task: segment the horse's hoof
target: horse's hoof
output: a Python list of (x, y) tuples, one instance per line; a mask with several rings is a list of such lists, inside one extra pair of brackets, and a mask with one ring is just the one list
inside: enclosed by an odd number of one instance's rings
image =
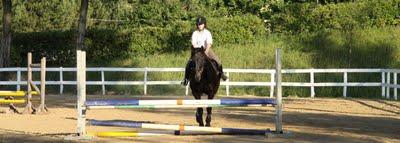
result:
[(209, 124), (204, 125), (207, 127), (208, 127), (212, 126)]
[(199, 124), (199, 126), (203, 127), (205, 125), (203, 124)]

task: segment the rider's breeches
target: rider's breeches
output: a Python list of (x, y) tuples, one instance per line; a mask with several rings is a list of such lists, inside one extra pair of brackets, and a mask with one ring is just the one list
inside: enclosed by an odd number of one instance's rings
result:
[(218, 66), (221, 66), (221, 61), (220, 60), (216, 55), (210, 47), (207, 51), (206, 49), (206, 55), (210, 58), (218, 63)]

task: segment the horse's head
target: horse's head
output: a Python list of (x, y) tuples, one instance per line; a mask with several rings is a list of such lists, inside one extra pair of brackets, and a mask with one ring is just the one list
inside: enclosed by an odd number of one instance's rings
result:
[(208, 60), (208, 58), (206, 54), (205, 53), (205, 49), (203, 48), (194, 48), (192, 52), (192, 56), (191, 58), (193, 62), (195, 65), (195, 71), (194, 69), (195, 77), (195, 81), (199, 82), (203, 73), (205, 66), (206, 60)]

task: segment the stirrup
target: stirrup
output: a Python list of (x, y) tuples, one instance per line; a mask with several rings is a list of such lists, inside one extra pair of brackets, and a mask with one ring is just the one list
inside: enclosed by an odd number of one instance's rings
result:
[(187, 86), (189, 81), (187, 79), (183, 79), (185, 80), (181, 81), (181, 84), (185, 86)]
[(221, 78), (224, 82), (225, 81), (229, 78), (223, 73), (221, 73)]

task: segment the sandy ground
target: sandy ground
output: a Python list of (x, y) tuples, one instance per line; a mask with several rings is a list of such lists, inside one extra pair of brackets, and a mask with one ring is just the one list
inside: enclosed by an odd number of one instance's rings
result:
[[(88, 141), (67, 141), (63, 139), (69, 135), (73, 135), (76, 130), (76, 110), (74, 109), (76, 102), (76, 97), (71, 95), (51, 95), (47, 97), (47, 105), (51, 113), (38, 115), (4, 114), (0, 114), (0, 142), (140, 142), (147, 143), (170, 142), (191, 142), (195, 143), (212, 142), (234, 143), (253, 142), (361, 142), (400, 142), (400, 101), (353, 99), (352, 98), (342, 99), (319, 98), (315, 99), (293, 98), (284, 98), (283, 128), (286, 132), (290, 132), (292, 136), (284, 137), (246, 136), (214, 135), (186, 135), (176, 136), (172, 135), (164, 136), (141, 137), (127, 138), (98, 138)], [(87, 119), (108, 120), (122, 120), (141, 121), (164, 124), (175, 124), (196, 125), (195, 116), (195, 109), (107, 109), (103, 110), (89, 110), (87, 113)], [(234, 107), (230, 108), (213, 108), (213, 115), (212, 126), (217, 127), (224, 127), (247, 128), (264, 129), (269, 128), (274, 130), (274, 108), (270, 107)], [(127, 131), (136, 129), (109, 127), (101, 127), (87, 126), (87, 131)], [(142, 97), (142, 99), (178, 99), (186, 98), (191, 99), (191, 97), (174, 97), (163, 96), (159, 97)], [(108, 97), (113, 98), (126, 98), (121, 96), (88, 96), (92, 99)], [(4, 104), (0, 110), (6, 110), (7, 108)], [(244, 98), (254, 98), (249, 95)]]

